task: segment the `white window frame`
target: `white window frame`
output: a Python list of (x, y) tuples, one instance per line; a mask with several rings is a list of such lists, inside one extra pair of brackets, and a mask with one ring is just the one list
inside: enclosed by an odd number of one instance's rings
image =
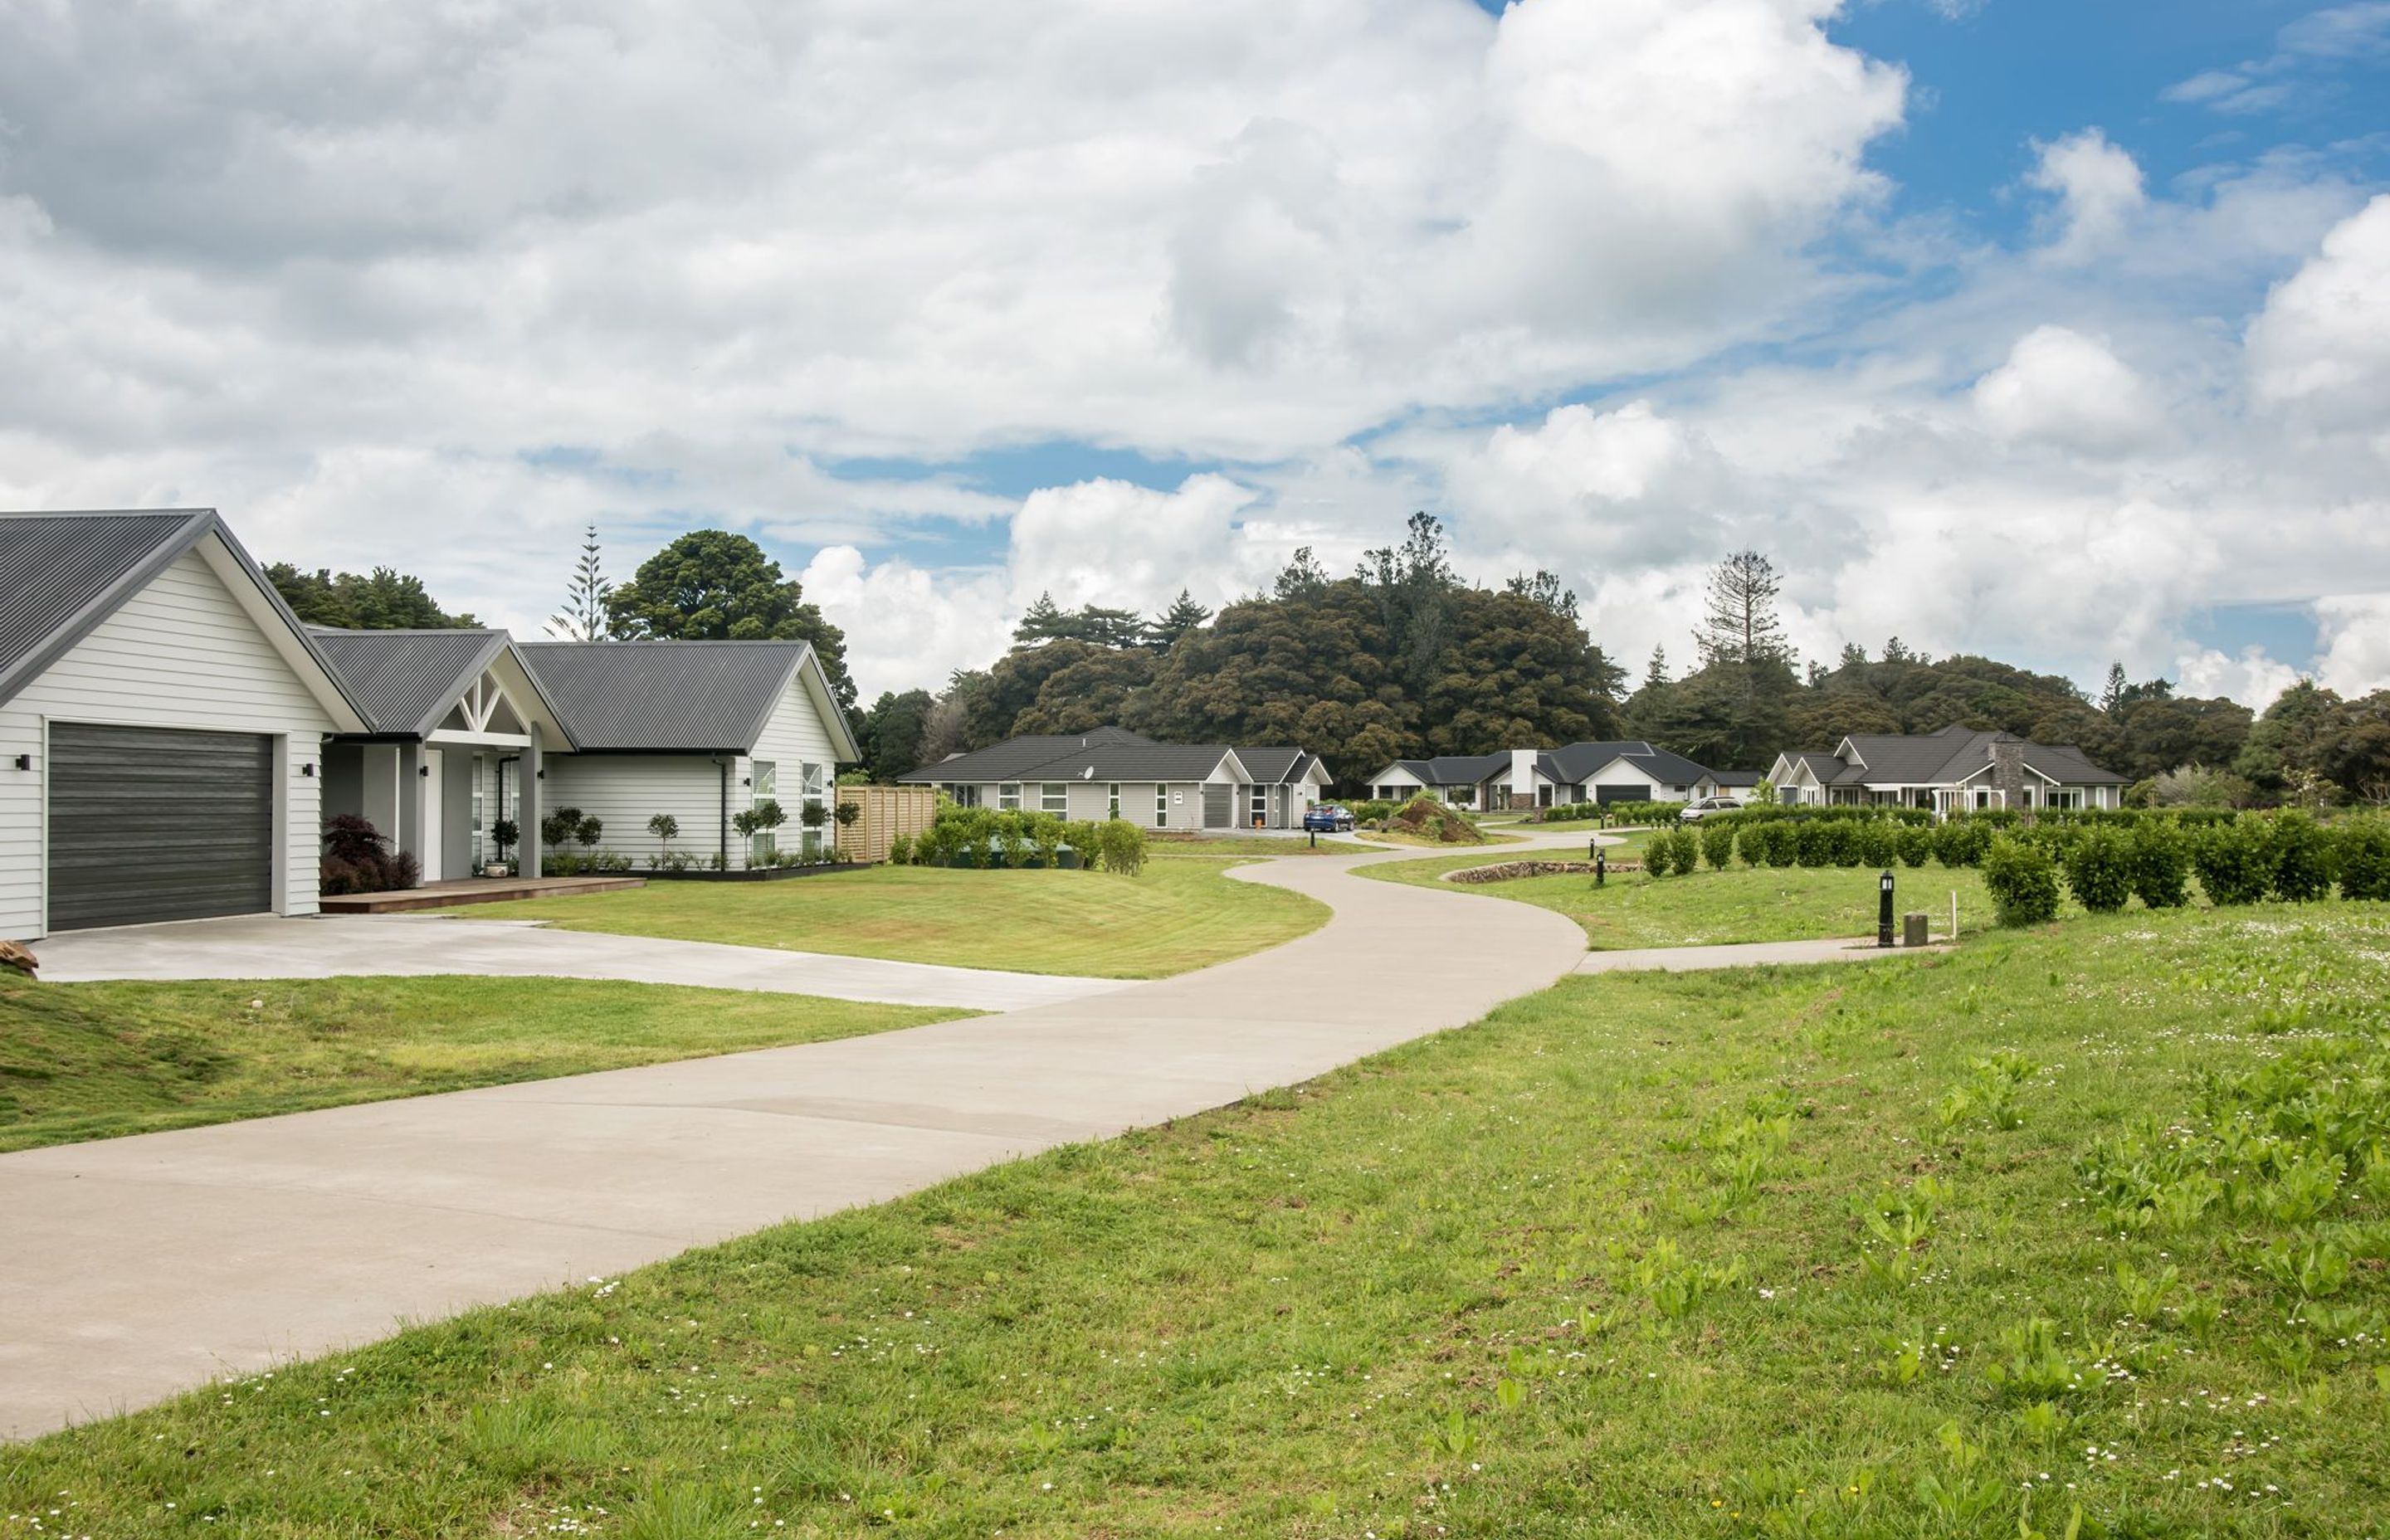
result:
[[(814, 762), (800, 762), (800, 803), (821, 804), (827, 799), (829, 777), (826, 764)], [(809, 854), (817, 853), (829, 833), (828, 822), (818, 828), (803, 826), (800, 815), (803, 849)]]
[(1253, 784), (1251, 789), (1249, 802), (1249, 817), (1258, 819), (1266, 827), (1268, 821), (1269, 809), (1268, 804), (1269, 787), (1260, 784)]
[(1022, 783), (998, 783), (998, 811), (1020, 811), (1022, 798)]
[(1040, 783), (1040, 812), (1068, 817), (1068, 793), (1069, 788), (1067, 783)]
[[(750, 785), (750, 807), (765, 800), (777, 800), (777, 761), (755, 760), (751, 762)], [(777, 853), (777, 830), (759, 830), (750, 838), (749, 865), (766, 863)]]
[(1170, 803), (1169, 789), (1167, 783), (1155, 783), (1155, 817), (1154, 828), (1168, 828), (1168, 815)]
[(1122, 786), (1118, 783), (1110, 783), (1107, 789), (1108, 819), (1117, 819), (1121, 817), (1122, 797)]

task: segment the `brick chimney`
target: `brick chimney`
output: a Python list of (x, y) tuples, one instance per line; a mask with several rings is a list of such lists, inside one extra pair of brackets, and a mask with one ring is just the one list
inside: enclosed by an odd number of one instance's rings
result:
[(1994, 738), (1990, 746), (1993, 787), (2001, 794), (2002, 804), (2011, 809), (2022, 811), (2024, 807), (2025, 768), (2025, 741), (2004, 736)]

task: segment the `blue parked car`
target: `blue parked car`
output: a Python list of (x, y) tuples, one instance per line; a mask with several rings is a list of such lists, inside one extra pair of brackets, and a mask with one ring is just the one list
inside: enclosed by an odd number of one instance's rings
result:
[(1302, 828), (1307, 832), (1343, 832), (1355, 828), (1355, 819), (1348, 810), (1337, 804), (1318, 804), (1305, 812)]

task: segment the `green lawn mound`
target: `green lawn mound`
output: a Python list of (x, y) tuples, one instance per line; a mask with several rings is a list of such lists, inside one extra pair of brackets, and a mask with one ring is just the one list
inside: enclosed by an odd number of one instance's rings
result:
[(1131, 979), (1159, 978), (1240, 956), (1306, 933), (1328, 919), (1328, 905), (1287, 890), (1227, 877), (1245, 853), (1216, 853), (1198, 845), (1160, 847), (1139, 874), (1046, 869), (967, 869), (891, 865), (779, 883), (656, 883), (638, 890), (481, 905), (456, 911), (468, 919), (535, 918), (564, 929), (796, 950), (1021, 972)]
[(2338, 904), (2095, 917), (1871, 967), (1580, 978), (1314, 1082), (1162, 1127), (1004, 1164), (893, 1203), (777, 1229), (35, 1442), (0, 1460), (0, 1513), (69, 1512), (75, 1534), (799, 1535), (1656, 1536), (2284, 1537), (2378, 1534), (2389, 1481), (2390, 1100), (2390, 905)]

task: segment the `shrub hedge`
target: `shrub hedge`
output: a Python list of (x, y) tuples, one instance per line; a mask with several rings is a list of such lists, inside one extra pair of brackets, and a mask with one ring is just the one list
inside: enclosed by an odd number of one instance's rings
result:
[(2111, 913), (2121, 909), (2133, 893), (2134, 866), (2133, 852), (2121, 829), (2104, 825), (2089, 828), (2065, 849), (2062, 865), (2066, 882), (2076, 902), (2092, 913)]
[(2060, 898), (2058, 867), (2047, 849), (2000, 834), (1993, 840), (1982, 861), (1986, 887), (1993, 900), (1997, 923), (2008, 927), (2046, 923), (2056, 918)]
[(2214, 822), (2199, 831), (2192, 844), (2192, 863), (2204, 893), (2216, 905), (2242, 905), (2263, 899), (2272, 886), (2274, 878), (2271, 843), (2262, 821), (2252, 818)]

